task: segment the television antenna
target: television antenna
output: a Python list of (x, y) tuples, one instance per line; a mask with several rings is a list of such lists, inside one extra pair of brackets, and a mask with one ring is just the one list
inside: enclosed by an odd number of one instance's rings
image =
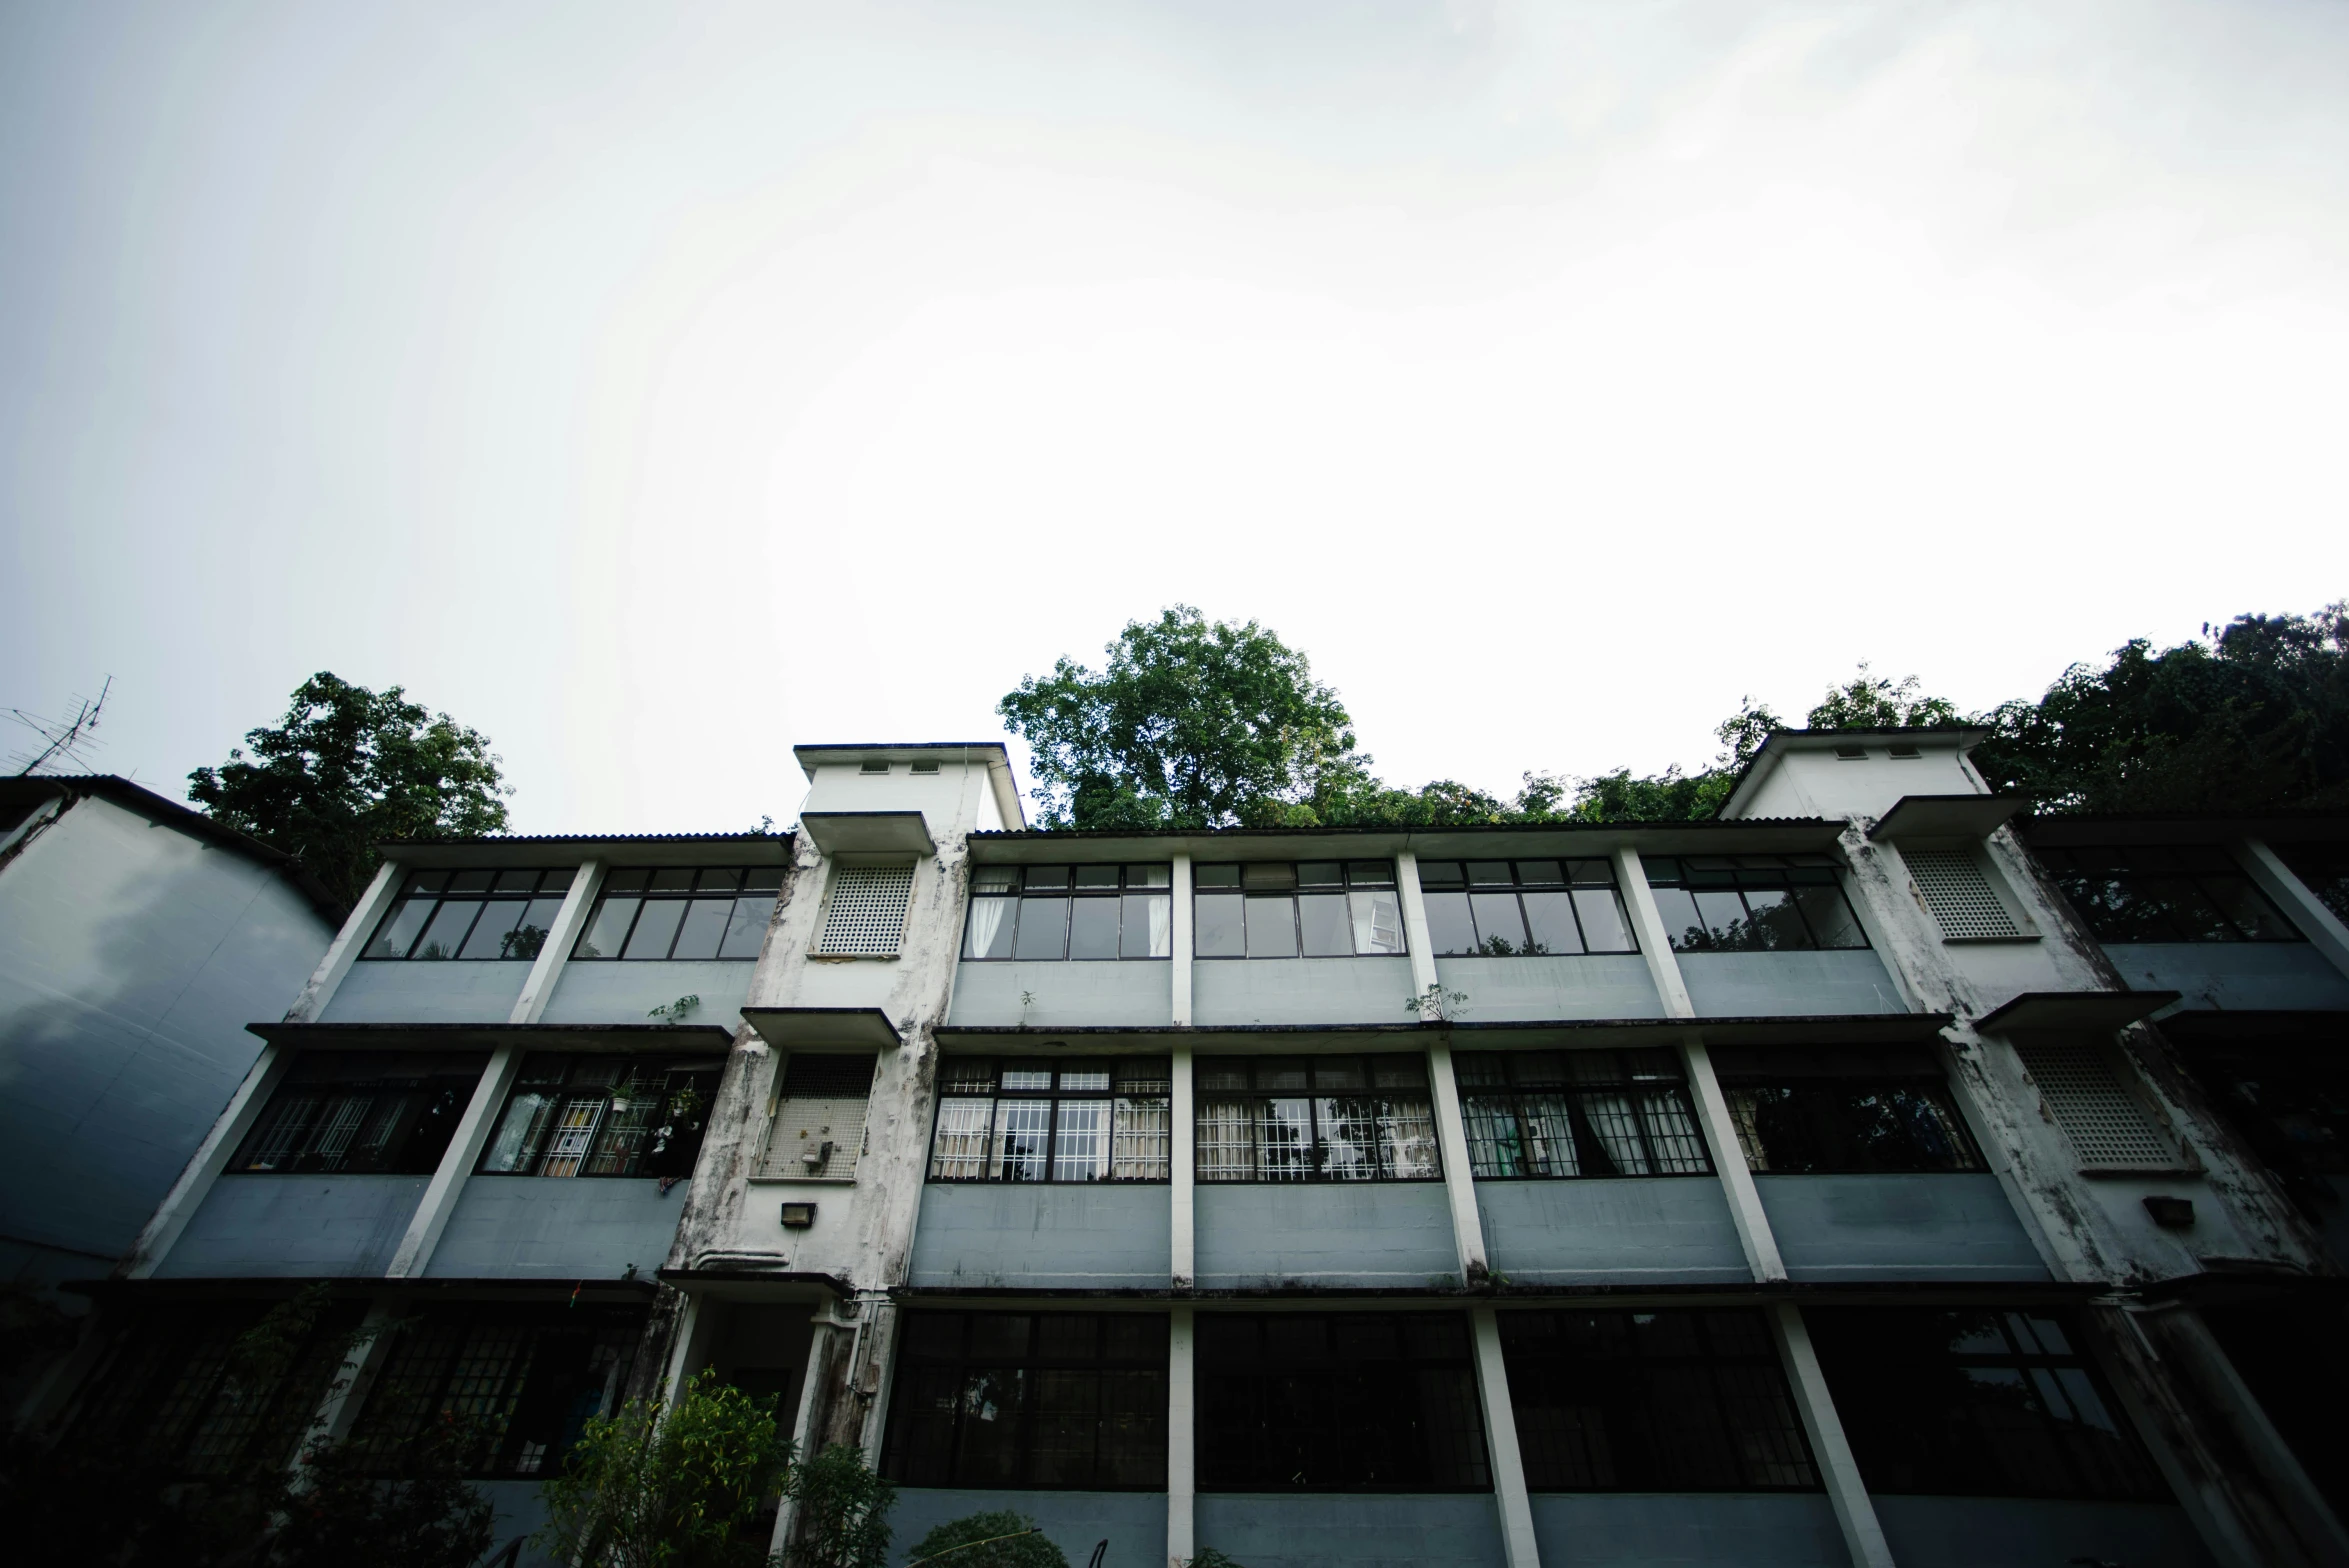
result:
[(44, 744), (35, 753), (18, 752), (9, 760), (23, 763), (15, 777), (27, 777), (57, 758), (88, 766), (83, 749), (95, 749), (99, 744), (94, 735), (111, 688), (110, 674), (95, 699), (82, 699), (71, 721), (49, 720), (16, 708), (6, 710), (8, 717), (39, 734)]

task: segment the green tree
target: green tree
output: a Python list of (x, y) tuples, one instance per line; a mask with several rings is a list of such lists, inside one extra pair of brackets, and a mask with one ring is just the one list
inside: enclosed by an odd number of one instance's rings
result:
[(499, 763), (486, 736), (406, 700), (400, 686), (376, 693), (321, 671), (297, 687), (281, 726), (248, 731), (244, 748), (232, 749), (226, 764), (192, 770), (188, 796), (216, 820), (296, 857), (337, 899), (355, 903), (378, 864), (375, 842), (433, 835), (464, 836), (502, 831), (508, 821)]
[(1068, 1568), (1067, 1559), (1058, 1546), (1038, 1530), (1035, 1520), (1011, 1510), (982, 1512), (937, 1525), (914, 1546), (908, 1557), (907, 1568), (937, 1559), (937, 1568)]
[(446, 1417), (403, 1448), (400, 1474), (386, 1478), (347, 1445), (317, 1443), (305, 1453), (300, 1486), (285, 1497), (266, 1561), (278, 1568), (472, 1568), (492, 1546), (494, 1510), (488, 1498), (464, 1479), (479, 1441), (475, 1432)]
[[(1773, 712), (1749, 697), (1741, 697), (1739, 709), (1715, 727), (1715, 736), (1724, 746), (1711, 767), (1688, 775), (1675, 763), (1658, 775), (1635, 776), (1627, 768), (1576, 780), (1570, 818), (1590, 822), (1678, 821), (1710, 819), (1728, 798), (1742, 769), (1753, 759), (1772, 730), (1785, 727)], [(1837, 700), (1832, 688), (1824, 705), (1813, 711), (1814, 717)]]
[(2066, 670), (2037, 702), (2012, 701), (1983, 716), (1995, 733), (1972, 756), (1994, 790), (2028, 796), (2039, 810), (2053, 812), (2236, 811), (2349, 805), (2349, 606), (2337, 602), (2309, 616), (2243, 615), (2204, 637), (2158, 652), (2142, 638), (2120, 647), (2101, 670), (2082, 663)]
[(656, 1400), (631, 1401), (612, 1417), (591, 1418), (559, 1474), (541, 1486), (548, 1522), (536, 1539), (549, 1556), (582, 1568), (722, 1568), (759, 1563), (767, 1546), (750, 1528), (784, 1481), (791, 1458), (791, 1442), (779, 1432), (773, 1399), (756, 1400), (704, 1371), (688, 1383), (672, 1410)]
[(870, 1469), (859, 1447), (835, 1442), (794, 1472), (788, 1490), (798, 1509), (793, 1544), (783, 1557), (786, 1568), (882, 1568), (887, 1563), (892, 1531), (887, 1519), (896, 1498), (893, 1484)]
[(1812, 729), (1874, 729), (1961, 724), (1965, 719), (1954, 704), (1942, 698), (1919, 696), (1920, 679), (1913, 674), (1896, 683), (1888, 678), (1873, 675), (1867, 662), (1862, 661), (1854, 678), (1846, 684), (1830, 688), (1825, 699), (1808, 713), (1805, 724)]
[(1237, 825), (1279, 825), (1309, 811), (1317, 788), (1354, 788), (1371, 759), (1358, 754), (1351, 720), (1334, 690), (1313, 680), (1307, 659), (1256, 622), (1208, 622), (1195, 607), (1176, 605), (1154, 621), (1132, 621), (1107, 648), (1108, 663), (1097, 673), (1062, 657), (1048, 677), (1028, 676), (999, 702), (998, 713), (1031, 746), (1041, 826), (1087, 829), (1192, 829)]

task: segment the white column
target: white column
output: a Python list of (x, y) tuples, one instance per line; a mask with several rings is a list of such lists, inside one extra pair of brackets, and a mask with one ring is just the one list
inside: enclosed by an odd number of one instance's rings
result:
[(1170, 1137), (1170, 1227), (1172, 1239), (1170, 1262), (1171, 1285), (1177, 1289), (1189, 1289), (1195, 1281), (1195, 1142), (1196, 1128), (1193, 1054), (1189, 1044), (1176, 1044), (1171, 1053)]
[(335, 992), (395, 898), (404, 870), (396, 861), (384, 860), (298, 997), (283, 1019), (290, 1022), (315, 1022), (331, 1001)]
[(607, 866), (602, 859), (589, 859), (580, 865), (508, 1019), (509, 1024), (531, 1024), (539, 1022), (587, 918)]
[[(1704, 1044), (1692, 1034), (1680, 1042), (1691, 1097), (1715, 1163), (1749, 1267), (1758, 1281), (1782, 1281), (1788, 1276), (1735, 1131), (1735, 1126)], [(1624, 845), (1612, 852), (1615, 869), (1636, 934), (1668, 1018), (1693, 1020), (1696, 1013), (1636, 850)]]
[[(1462, 1284), (1483, 1285), (1489, 1274), (1489, 1260), (1482, 1234), (1449, 1035), (1446, 1031), (1430, 1042), (1427, 1053), (1435, 1123)], [(1416, 996), (1425, 997), (1438, 981), (1414, 853), (1406, 848), (1397, 855), (1397, 881)]]
[(1804, 1321), (1793, 1303), (1779, 1303), (1770, 1311), (1770, 1319), (1795, 1396), (1796, 1403), (1835, 1516), (1855, 1568), (1893, 1568), (1894, 1562), (1833, 1403)]
[(301, 1454), (296, 1455), (297, 1482), (309, 1445), (339, 1443), (347, 1437), (389, 1347), (389, 1330), (396, 1316), (392, 1303), (379, 1299), (371, 1303), (313, 1417)]
[(702, 1297), (696, 1293), (684, 1293), (677, 1320), (658, 1398), (663, 1410), (674, 1409), (681, 1399), (695, 1348), (694, 1342), (702, 1324)]
[(291, 1062), (291, 1053), (273, 1045), (265, 1045), (233, 1097), (144, 1228), (121, 1272), (126, 1277), (136, 1279), (150, 1277), (183, 1232), (184, 1228), (282, 1081)]
[(2349, 930), (2264, 841), (2253, 839), (2241, 842), (2238, 857), (2257, 885), (2281, 906), (2287, 917), (2338, 970), (2349, 976)]
[(1489, 1306), (1477, 1306), (1471, 1313), (1487, 1444), (1507, 1568), (1539, 1568), (1539, 1557), (1530, 1510), (1530, 1499), (1520, 1452), (1495, 1310)]
[(1169, 1568), (1179, 1568), (1197, 1554), (1195, 1514), (1196, 1487), (1195, 1324), (1193, 1307), (1178, 1304), (1170, 1310), (1167, 1451), (1167, 1549)]
[(1193, 929), (1192, 861), (1188, 854), (1177, 853), (1172, 858), (1171, 889), (1172, 911), (1171, 940), (1172, 1023), (1177, 1027), (1191, 1027), (1193, 1023), (1192, 983)]
[(1397, 854), (1398, 891), (1401, 899), (1407, 947), (1415, 995), (1424, 996), (1438, 981), (1421, 888), (1417, 874), (1415, 852), (1405, 848)]

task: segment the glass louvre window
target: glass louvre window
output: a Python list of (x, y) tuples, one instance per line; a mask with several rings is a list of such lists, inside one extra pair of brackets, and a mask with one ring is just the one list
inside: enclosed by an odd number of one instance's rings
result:
[(535, 1053), (526, 1059), (478, 1168), (482, 1173), (560, 1177), (593, 1176), (690, 1177), (723, 1065), (719, 1059)]
[(1432, 946), (1438, 955), (1534, 956), (1638, 951), (1610, 863), (1603, 859), (1420, 863), (1419, 872)]
[(405, 1454), (423, 1433), (442, 1421), (457, 1423), (471, 1438), (467, 1474), (486, 1477), (529, 1477), (555, 1474), (590, 1417), (612, 1414), (619, 1402), (646, 1317), (643, 1308), (571, 1305), (529, 1308), (472, 1306), (430, 1309), (392, 1334), (381, 1374), (366, 1395), (349, 1441), (365, 1472), (396, 1475)]
[(1459, 1052), (1454, 1055), (1473, 1174), (1481, 1179), (1701, 1175), (1712, 1171), (1676, 1055), (1666, 1050)]
[(1528, 1485), (1534, 1491), (1673, 1492), (1817, 1490), (1821, 1484), (1773, 1340), (1759, 1311), (1739, 1309), (1707, 1311), (1505, 1311), (1499, 1315), (1502, 1349)]
[(1837, 881), (1834, 860), (1824, 855), (1746, 855), (1726, 856), (1643, 857), (1643, 868), (1675, 952), (1863, 949), (1870, 945)]
[(2229, 854), (2218, 846), (2100, 846), (2034, 849), (2044, 866), (2101, 943), (2261, 942), (2301, 940), (2300, 934), (2254, 885)]
[(2339, 919), (2349, 923), (2349, 844), (2304, 843), (2270, 845), (2315, 897)]
[(481, 1057), (412, 1054), (308, 1052), (299, 1057), (226, 1168), (230, 1174), (430, 1174), (436, 1170), (484, 1068)]
[(656, 960), (756, 959), (781, 885), (782, 867), (761, 866), (745, 868), (619, 868), (608, 873), (571, 957), (575, 960)]
[(1101, 960), (1170, 958), (1172, 949), (1171, 867), (1167, 865), (1082, 865), (1078, 866), (975, 867), (962, 957), (972, 960)]
[(2038, 1310), (1815, 1308), (1804, 1312), (1831, 1393), (1868, 1489), (1882, 1493), (2080, 1498), (2119, 1501), (2167, 1501), (2170, 1494), (2078, 1345), (2068, 1319)]
[(1165, 1057), (1082, 1061), (952, 1058), (944, 1060), (939, 1075), (939, 1104), (929, 1179), (939, 1181), (1072, 1182), (1155, 1182), (1170, 1179), (1170, 1065)]
[(1197, 866), (1194, 871), (1195, 956), (1202, 958), (1275, 958), (1397, 955), (1406, 952), (1393, 863), (1389, 860)]
[(1202, 1057), (1195, 1063), (1197, 1180), (1204, 1182), (1401, 1181), (1442, 1179), (1425, 1060), (1419, 1054), (1280, 1058)]
[(997, 1489), (1163, 1490), (1167, 1470), (1168, 1319), (1159, 1314), (913, 1312), (905, 1314), (882, 1472), (901, 1486)]
[(369, 960), (535, 960), (573, 880), (574, 868), (429, 870), (408, 873), (400, 893), (361, 956)]
[(1491, 1484), (1465, 1313), (1250, 1314), (1200, 1312), (1196, 1321), (1197, 1452), (1199, 1489), (1224, 1492), (1416, 1492), (1489, 1490)]
[(1953, 1102), (1941, 1067), (1926, 1051), (1882, 1049), (1840, 1051), (1725, 1046), (1714, 1048), (1713, 1058), (1749, 1169), (1759, 1173), (1806, 1174), (1981, 1170), (1983, 1162)]

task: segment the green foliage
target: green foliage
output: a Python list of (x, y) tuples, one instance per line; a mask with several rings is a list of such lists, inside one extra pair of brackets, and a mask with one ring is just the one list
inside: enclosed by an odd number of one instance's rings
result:
[(772, 1398), (758, 1401), (704, 1371), (689, 1382), (674, 1408), (664, 1411), (658, 1401), (632, 1401), (611, 1418), (591, 1418), (560, 1473), (541, 1486), (549, 1520), (537, 1540), (549, 1555), (582, 1568), (724, 1568), (761, 1562), (766, 1546), (749, 1529), (784, 1479), (792, 1447), (779, 1430)]
[(1825, 699), (1806, 716), (1806, 726), (1815, 729), (1874, 729), (1959, 724), (1965, 720), (1953, 704), (1944, 699), (1918, 696), (1920, 680), (1913, 674), (1898, 682), (1872, 675), (1868, 662), (1862, 661), (1854, 678), (1843, 686), (1831, 687)]
[(938, 1568), (1069, 1568), (1063, 1552), (1038, 1530), (1033, 1519), (1010, 1510), (983, 1512), (938, 1525), (914, 1546), (906, 1568), (938, 1559)]
[[(1576, 781), (1569, 818), (1586, 822), (1641, 822), (1703, 820), (1713, 817), (1732, 791), (1738, 774), (1759, 750), (1771, 731), (1785, 726), (1767, 707), (1745, 696), (1736, 712), (1717, 725), (1714, 733), (1724, 748), (1710, 768), (1685, 775), (1676, 763), (1659, 775), (1635, 776), (1626, 768)], [(1837, 691), (1831, 688), (1826, 705), (1814, 710), (1814, 717), (1837, 700)], [(1865, 665), (1855, 687), (1866, 680)], [(1914, 687), (1913, 676), (1903, 685)]]
[(1241, 1564), (1215, 1548), (1201, 1548), (1199, 1553), (1186, 1561), (1184, 1568), (1242, 1568)]
[(377, 694), (321, 671), (297, 688), (281, 727), (253, 729), (244, 737), (253, 757), (233, 748), (225, 765), (191, 771), (189, 797), (216, 820), (296, 857), (338, 899), (355, 903), (377, 866), (374, 842), (432, 835), (462, 836), (502, 831), (508, 823), (499, 765), (485, 736), (407, 701), (398, 686)]
[(832, 1444), (793, 1473), (788, 1491), (799, 1511), (794, 1543), (784, 1557), (785, 1568), (885, 1568), (892, 1532), (887, 1517), (895, 1502), (895, 1487), (868, 1467), (861, 1449), (849, 1444)]
[(2052, 812), (2233, 811), (2349, 805), (2349, 607), (2337, 602), (2310, 616), (2242, 615), (2212, 635), (2158, 652), (2144, 639), (2128, 642), (2100, 671), (2082, 663), (2066, 671), (2037, 702), (2011, 701), (1982, 718), (1995, 732), (1972, 756), (1994, 790), (2030, 796), (2039, 810)]
[(286, 1498), (267, 1560), (281, 1568), (471, 1568), (491, 1547), (495, 1510), (487, 1497), (464, 1480), (468, 1459), (478, 1447), (478, 1434), (445, 1417), (404, 1449), (402, 1474), (387, 1479), (360, 1465), (347, 1445), (314, 1445), (305, 1456), (299, 1489)]

